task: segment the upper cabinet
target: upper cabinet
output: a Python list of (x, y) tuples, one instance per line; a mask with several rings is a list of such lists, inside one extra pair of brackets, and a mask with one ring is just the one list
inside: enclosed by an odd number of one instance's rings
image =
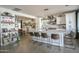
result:
[(76, 13), (74, 12), (70, 12), (72, 13), (67, 13), (65, 14), (66, 18), (66, 28), (67, 32), (70, 31), (68, 32), (72, 31), (76, 32)]
[(66, 24), (66, 20), (64, 16), (60, 17), (56, 17), (57, 21), (57, 24)]

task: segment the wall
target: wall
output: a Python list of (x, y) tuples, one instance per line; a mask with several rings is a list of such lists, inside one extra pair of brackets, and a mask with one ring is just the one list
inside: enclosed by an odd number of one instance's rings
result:
[(49, 20), (42, 20), (42, 28), (47, 28), (45, 29), (52, 28), (57, 28), (57, 27), (56, 23), (55, 25), (48, 24)]
[[(56, 20), (56, 24), (53, 25), (46, 23), (50, 21), (48, 20), (42, 20), (42, 24), (43, 26), (41, 27), (52, 28), (53, 28), (65, 30), (66, 29), (62, 28), (64, 25), (65, 27), (66, 21), (65, 16), (64, 15), (60, 17), (56, 16), (55, 15)], [(61, 26), (61, 29), (60, 27)]]
[[(18, 12), (8, 9), (1, 7), (0, 8), (0, 14), (4, 12), (8, 12), (12, 14), (13, 15), (24, 16), (30, 18), (32, 18), (36, 20), (39, 19), (37, 17), (30, 15)], [(21, 25), (19, 22), (18, 25)], [(27, 18), (26, 20), (28, 20)], [(37, 23), (37, 25), (38, 25), (38, 24)], [(20, 27), (19, 26), (19, 28), (20, 28)]]
[(77, 29), (79, 33), (79, 11), (77, 17), (78, 15), (77, 26), (78, 29)]

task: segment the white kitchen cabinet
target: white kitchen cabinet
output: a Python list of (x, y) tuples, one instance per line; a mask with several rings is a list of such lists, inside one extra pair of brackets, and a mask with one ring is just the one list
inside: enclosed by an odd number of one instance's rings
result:
[(76, 16), (75, 12), (70, 12), (72, 13), (67, 13), (65, 14), (66, 20), (66, 31), (69, 32), (71, 31), (76, 32)]
[(60, 17), (57, 17), (57, 24), (66, 24), (66, 20), (64, 16)]

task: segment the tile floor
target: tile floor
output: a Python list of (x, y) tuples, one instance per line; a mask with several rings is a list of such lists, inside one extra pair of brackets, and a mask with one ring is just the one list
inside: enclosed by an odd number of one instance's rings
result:
[(79, 46), (77, 45), (76, 49), (65, 48), (54, 46), (48, 44), (36, 42), (31, 40), (31, 37), (29, 36), (22, 36), (20, 41), (11, 45), (6, 46), (4, 47), (0, 47), (0, 53), (78, 53), (79, 51)]

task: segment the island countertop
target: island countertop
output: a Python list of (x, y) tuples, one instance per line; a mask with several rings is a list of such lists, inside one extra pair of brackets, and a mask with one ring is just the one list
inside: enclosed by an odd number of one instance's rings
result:
[[(48, 31), (44, 30), (31, 30), (28, 32), (36, 32), (43, 33), (47, 33), (49, 37), (48, 41), (50, 40), (50, 42), (44, 41), (41, 41), (42, 38), (38, 40), (36, 38), (36, 41), (38, 41), (42, 42), (47, 43), (58, 46), (63, 46), (64, 48), (64, 36), (66, 32), (65, 30), (46, 30)], [(56, 39), (51, 38), (52, 33), (54, 35), (58, 35), (59, 37), (60, 38)], [(35, 39), (34, 38), (34, 40), (35, 40)]]
[(52, 33), (66, 33), (66, 30), (31, 30), (28, 32), (41, 32)]

